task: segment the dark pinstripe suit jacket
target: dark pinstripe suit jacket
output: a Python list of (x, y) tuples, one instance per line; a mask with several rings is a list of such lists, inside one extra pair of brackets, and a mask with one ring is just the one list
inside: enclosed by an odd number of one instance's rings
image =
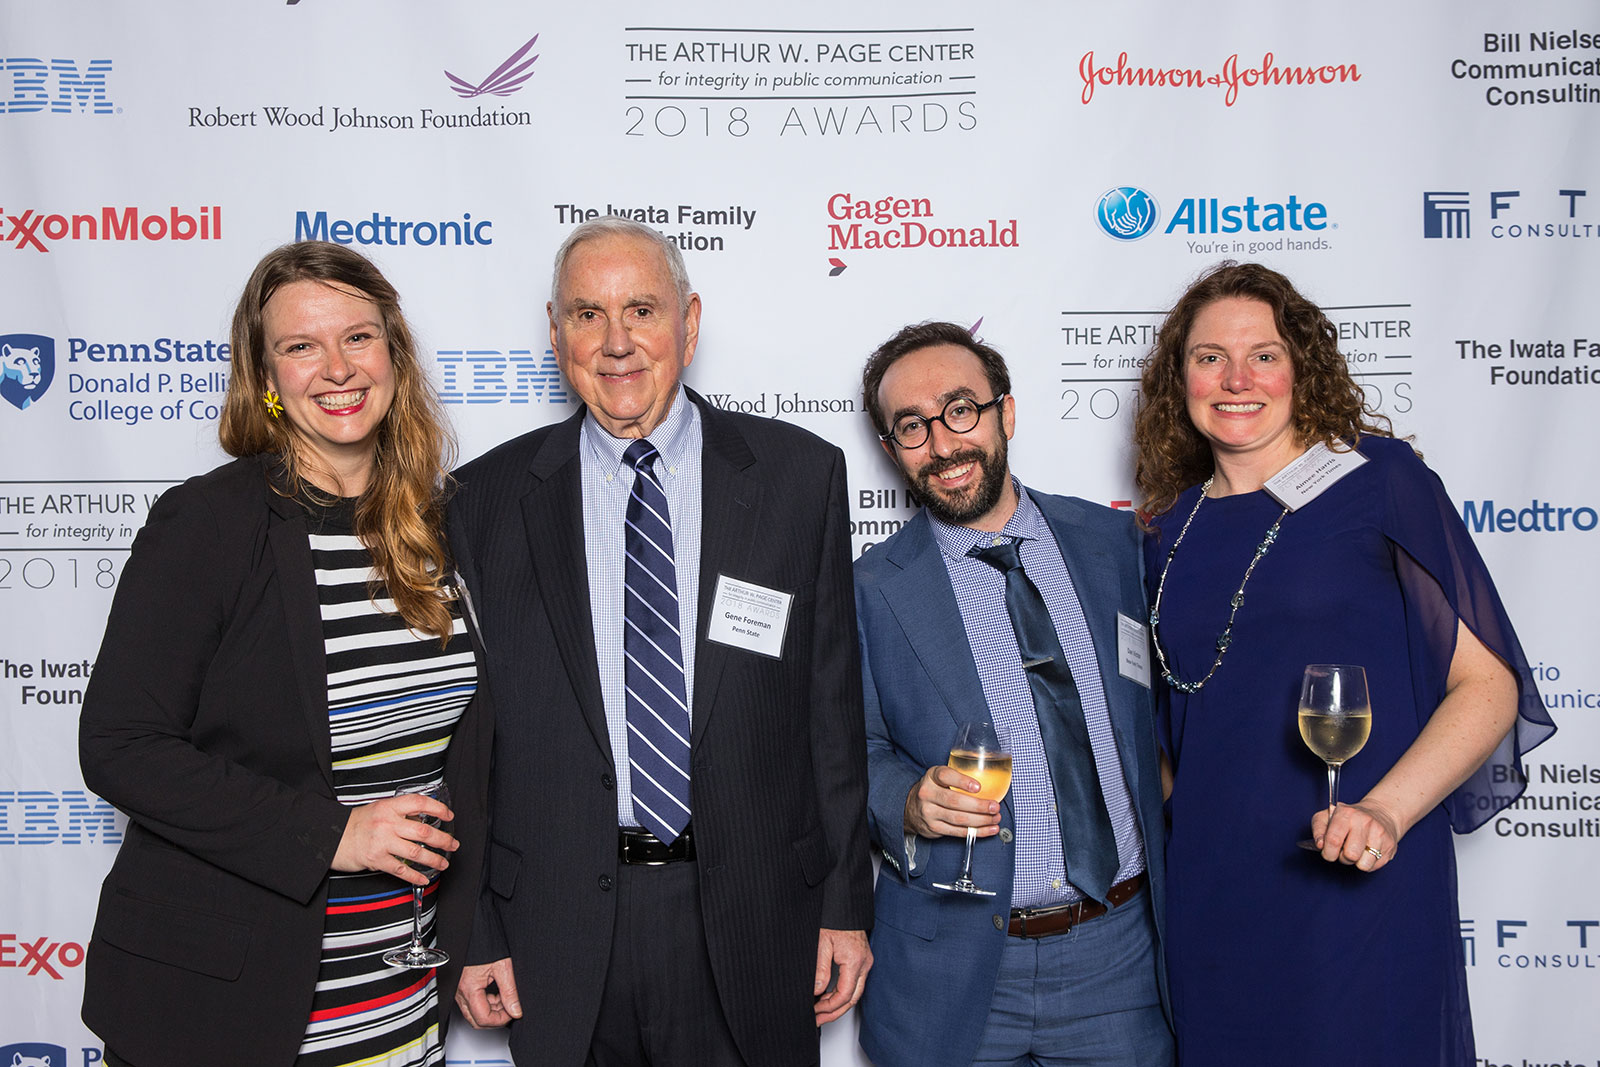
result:
[[(811, 1064), (819, 1058), (811, 992), (819, 928), (868, 929), (871, 915), (871, 878), (864, 813), (866, 782), (861, 694), (850, 569), (844, 458), (837, 448), (780, 421), (718, 411), (690, 391), (703, 419), (703, 519), (692, 735), (692, 804), (704, 921), (716, 984), (736, 1041), (751, 1064)], [(592, 631), (622, 621), (591, 619), (580, 493), (579, 414), (522, 436), (461, 468), (450, 515), (454, 546), (478, 613), (497, 710), (487, 876), (469, 963), (511, 957), (525, 1015), (511, 1033), (511, 1048), (520, 1063), (582, 1064), (598, 1014), (615, 918), (616, 804), (613, 760), (604, 714)], [(794, 594), (782, 659), (746, 652), (704, 639), (719, 573)]]

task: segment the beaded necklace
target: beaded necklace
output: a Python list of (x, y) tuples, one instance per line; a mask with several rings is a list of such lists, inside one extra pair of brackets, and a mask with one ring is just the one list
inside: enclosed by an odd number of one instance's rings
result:
[(1183, 682), (1171, 672), (1159, 638), (1159, 619), (1162, 596), (1171, 562), (1205, 499), (1214, 479), (1214, 473), (1202, 486), (1196, 502), (1167, 555), (1150, 615), (1153, 642), (1164, 680), (1174, 689), (1187, 694), (1199, 691), (1214, 675), (1231, 643), (1231, 635), (1237, 613), (1243, 601), (1245, 588), (1256, 566), (1276, 541), (1280, 525), (1291, 508), (1285, 507), (1257, 547), (1237, 590), (1231, 599), (1231, 610), (1225, 629), (1216, 642), (1216, 656), (1208, 672), (1197, 682)]

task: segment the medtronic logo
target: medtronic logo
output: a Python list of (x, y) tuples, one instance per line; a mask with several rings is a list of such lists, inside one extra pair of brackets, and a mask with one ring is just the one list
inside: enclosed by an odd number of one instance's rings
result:
[(81, 70), (77, 60), (56, 58), (48, 61), (36, 58), (9, 57), (0, 59), (0, 71), (10, 76), (10, 94), (0, 101), (0, 113), (20, 114), (46, 112), (65, 115), (73, 113), (107, 115), (120, 111), (106, 95), (106, 78), (113, 66), (110, 59), (89, 60), (86, 70)]
[(55, 368), (55, 339), (42, 335), (17, 333), (0, 336), (0, 392), (0, 396), (19, 410), (25, 410), (44, 395), (52, 382)]
[(1100, 198), (1096, 211), (1096, 217), (1102, 231), (1112, 238), (1123, 241), (1135, 241), (1147, 235), (1155, 226), (1159, 212), (1157, 203), (1149, 193), (1137, 187), (1126, 186), (1110, 189)]
[(330, 219), (327, 211), (310, 212), (300, 211), (296, 213), (295, 241), (313, 240), (330, 241), (342, 244), (405, 246), (410, 245), (431, 246), (488, 245), (494, 243), (490, 232), (493, 222), (485, 219), (473, 220), (471, 213), (464, 213), (459, 220), (425, 221), (400, 220), (374, 211), (371, 216), (358, 219)]
[(1520, 508), (1500, 506), (1492, 498), (1479, 501), (1465, 500), (1462, 504), (1462, 519), (1472, 533), (1485, 533), (1594, 531), (1600, 523), (1600, 515), (1594, 507), (1585, 506), (1571, 507), (1542, 502), (1535, 498), (1526, 506)]

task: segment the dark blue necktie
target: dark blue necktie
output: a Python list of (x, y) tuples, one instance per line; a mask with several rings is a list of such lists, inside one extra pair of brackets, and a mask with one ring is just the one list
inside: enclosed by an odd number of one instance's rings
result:
[(968, 555), (1000, 570), (1005, 576), (1005, 601), (1035, 706), (1043, 744), (1058, 801), (1058, 818), (1068, 879), (1088, 897), (1104, 903), (1119, 866), (1115, 838), (1101, 788), (1079, 692), (1065, 658), (1049, 610), (1037, 588), (1024, 572), (1015, 542), (974, 548)]
[(670, 519), (666, 497), (652, 466), (660, 453), (646, 438), (629, 445), (622, 459), (637, 471), (625, 515), (624, 622), (625, 681), (631, 790), (635, 815), (643, 826), (664, 842), (673, 842), (690, 822), (689, 760), (690, 715), (687, 703), (679, 626), (679, 605)]

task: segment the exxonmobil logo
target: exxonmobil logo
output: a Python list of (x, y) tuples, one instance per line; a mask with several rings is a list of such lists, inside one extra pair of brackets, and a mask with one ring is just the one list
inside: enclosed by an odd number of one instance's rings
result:
[(197, 208), (174, 206), (150, 210), (135, 206), (103, 206), (78, 212), (67, 212), (37, 209), (10, 212), (0, 206), (0, 247), (8, 244), (19, 250), (51, 251), (52, 245), (61, 241), (168, 241), (219, 240), (222, 236), (221, 205), (201, 206)]

